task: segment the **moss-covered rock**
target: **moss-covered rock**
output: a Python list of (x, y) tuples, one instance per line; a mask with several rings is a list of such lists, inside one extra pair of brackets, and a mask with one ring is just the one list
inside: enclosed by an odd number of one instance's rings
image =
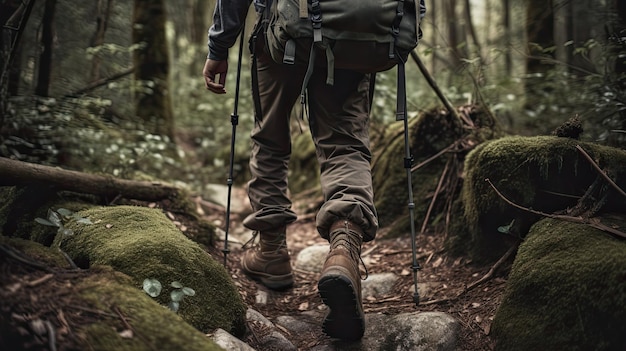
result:
[(100, 274), (91, 276), (77, 283), (77, 289), (80, 293), (80, 298), (93, 305), (96, 309), (105, 311), (116, 310), (123, 316), (130, 317), (130, 324), (133, 332), (132, 337), (122, 337), (120, 327), (115, 328), (112, 321), (106, 319), (84, 326), (81, 331), (84, 335), (89, 349), (106, 351), (113, 350), (127, 351), (152, 350), (223, 350), (204, 334), (184, 321), (179, 315), (159, 305), (147, 295), (132, 285), (132, 279), (115, 272), (104, 269)]
[[(425, 218), (433, 196), (446, 165), (449, 164), (446, 177), (449, 181), (443, 187), (445, 194), (440, 194), (436, 205), (433, 209), (430, 223), (436, 221), (436, 214), (444, 214), (449, 197), (454, 198), (460, 189), (460, 183), (456, 179), (462, 171), (463, 160), (468, 150), (484, 141), (500, 136), (501, 132), (496, 123), (484, 109), (473, 106), (464, 108), (468, 113), (468, 117), (474, 122), (475, 128), (463, 129), (450, 113), (444, 110), (436, 109), (422, 113), (408, 120), (408, 130), (410, 153), (414, 158), (413, 167), (431, 158), (457, 141), (457, 145), (450, 153), (436, 157), (423, 166), (411, 172), (412, 188), (415, 206), (415, 223), (418, 230)], [(408, 214), (407, 177), (404, 161), (406, 154), (403, 122), (397, 122), (387, 128), (383, 135), (374, 139), (375, 146), (372, 168), (375, 202), (381, 227), (389, 227), (389, 237), (405, 233), (411, 228)]]
[(245, 306), (224, 267), (214, 260), (198, 245), (184, 236), (160, 210), (133, 206), (117, 206), (92, 208), (78, 213), (81, 217), (88, 218), (94, 223), (90, 225), (72, 222), (65, 225), (75, 233), (70, 236), (58, 235), (56, 242), (81, 267), (100, 265), (108, 265), (133, 278), (133, 284), (140, 290), (144, 279), (151, 278), (159, 280), (166, 289), (157, 299), (166, 306), (170, 300), (168, 286), (175, 280), (196, 291), (195, 296), (185, 298), (181, 303), (179, 313), (189, 323), (203, 332), (220, 328), (239, 334), (244, 330)]
[(0, 233), (5, 236), (22, 238), (34, 241), (47, 246), (51, 245), (57, 233), (58, 228), (43, 225), (36, 223), (35, 218), (47, 218), (48, 212), (51, 209), (55, 210), (61, 207), (76, 211), (90, 207), (88, 203), (75, 200), (78, 196), (74, 194), (74, 200), (67, 197), (64, 198), (58, 190), (53, 187), (45, 185), (33, 185), (29, 186), (20, 186), (0, 187), (0, 198), (4, 199), (0, 206)]
[(591, 192), (586, 198), (591, 201), (584, 210), (589, 215), (608, 210), (623, 212), (626, 207), (626, 200), (607, 184), (591, 164), (575, 146), (580, 145), (595, 161), (622, 189), (626, 189), (626, 151), (570, 139), (550, 136), (528, 137), (511, 136), (484, 143), (475, 148), (466, 158), (465, 167), (466, 176), (463, 184), (462, 197), (468, 230), (467, 236), (458, 238), (476, 258), (492, 259), (499, 256), (515, 241), (524, 237), (530, 227), (539, 217), (507, 204), (485, 180), (489, 179), (504, 196), (518, 205), (540, 211), (551, 213), (575, 208), (579, 199), (587, 192)]
[[(69, 264), (62, 256), (59, 251), (31, 241), (0, 236), (0, 244), (6, 245), (33, 264), (42, 263), (47, 269), (47, 278), (27, 288), (23, 287), (24, 277), (19, 278), (15, 275), (8, 275), (3, 283), (12, 286), (14, 290), (6, 290), (0, 303), (3, 312), (23, 316), (27, 321), (46, 319), (52, 316), (51, 323), (60, 323), (54, 316), (61, 315), (65, 324), (53, 326), (60, 333), (59, 346), (64, 349), (87, 350), (130, 350), (134, 351), (151, 350), (188, 350), (207, 351), (222, 350), (205, 335), (187, 323), (178, 315), (162, 306), (134, 285), (131, 278), (114, 270), (108, 266), (98, 266), (88, 270), (67, 270)], [(33, 341), (9, 326), (16, 321), (2, 318), (0, 322), (0, 348), (9, 349), (18, 348)], [(14, 272), (26, 273), (24, 263), (16, 260), (10, 261), (2, 261), (6, 268), (12, 266)], [(31, 281), (37, 272), (29, 272)], [(72, 333), (67, 333), (68, 320)], [(81, 311), (87, 316), (82, 316), (75, 311)], [(34, 311), (37, 306), (42, 308)]]
[[(590, 226), (551, 219), (543, 219), (532, 227), (525, 241), (521, 244), (508, 281), (507, 288), (495, 317), (492, 329), (499, 350), (624, 350), (626, 346), (626, 261), (626, 241), (618, 239)], [(626, 216), (620, 215), (612, 218), (602, 217), (602, 221), (626, 232)]]

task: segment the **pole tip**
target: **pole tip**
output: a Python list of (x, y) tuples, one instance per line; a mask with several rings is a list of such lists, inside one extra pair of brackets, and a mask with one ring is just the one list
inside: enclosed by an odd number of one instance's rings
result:
[(413, 302), (417, 305), (415, 306), (419, 305), (420, 299), (418, 291), (417, 293), (416, 291), (413, 295)]

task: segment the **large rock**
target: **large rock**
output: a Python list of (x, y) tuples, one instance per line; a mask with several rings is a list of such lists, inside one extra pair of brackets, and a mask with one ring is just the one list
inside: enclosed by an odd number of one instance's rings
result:
[[(477, 259), (493, 259), (501, 256), (508, 248), (525, 236), (529, 229), (541, 217), (512, 206), (504, 200), (503, 196), (519, 206), (549, 213), (576, 208), (578, 200), (589, 192), (583, 211), (593, 214), (601, 210), (623, 212), (626, 207), (626, 199), (605, 183), (602, 176), (576, 146), (581, 147), (622, 189), (626, 189), (626, 151), (571, 139), (547, 136), (531, 137), (520, 137), (514, 136), (486, 142), (475, 148), (466, 158), (465, 167), (466, 176), (463, 185), (462, 195), (467, 231), (457, 230), (457, 244), (465, 246), (463, 250), (469, 252)], [(501, 194), (495, 191), (486, 180), (487, 178)]]
[[(612, 236), (588, 225), (561, 221), (553, 219), (544, 219), (534, 225), (519, 250), (510, 275), (506, 291), (495, 317), (492, 329), (499, 350), (626, 350), (626, 241)], [(626, 217), (603, 216), (601, 221), (626, 233)]]
[(145, 278), (157, 279), (165, 289), (156, 299), (165, 306), (170, 302), (170, 283), (176, 281), (195, 290), (195, 295), (186, 297), (180, 304), (179, 314), (186, 321), (201, 331), (206, 332), (220, 328), (239, 334), (243, 331), (246, 308), (232, 281), (223, 266), (211, 258), (202, 248), (182, 234), (161, 210), (142, 207), (126, 206), (99, 207), (81, 211), (76, 215), (91, 220), (92, 224), (85, 224), (74, 221), (65, 226), (73, 231), (73, 235), (65, 236), (60, 234), (55, 241), (78, 265), (84, 268), (99, 265), (106, 265), (133, 278), (136, 289), (140, 289)]
[[(17, 255), (2, 259), (3, 269), (24, 274), (2, 274), (3, 288), (0, 293), (0, 310), (4, 311), (0, 319), (0, 350), (16, 350), (29, 345), (54, 345), (54, 338), (59, 349), (87, 350), (131, 350), (135, 351), (170, 350), (216, 351), (221, 349), (205, 335), (183, 320), (181, 316), (160, 305), (134, 284), (131, 278), (106, 266), (100, 266), (87, 270), (73, 270), (57, 249), (46, 247), (28, 240), (11, 239), (0, 235), (0, 244)], [(37, 332), (36, 324), (48, 323), (48, 328), (55, 332), (51, 341), (49, 332)], [(28, 269), (24, 262), (41, 263), (47, 273), (39, 269)], [(36, 284), (26, 285), (24, 281), (38, 275), (43, 276)], [(26, 261), (14, 258), (20, 256)]]

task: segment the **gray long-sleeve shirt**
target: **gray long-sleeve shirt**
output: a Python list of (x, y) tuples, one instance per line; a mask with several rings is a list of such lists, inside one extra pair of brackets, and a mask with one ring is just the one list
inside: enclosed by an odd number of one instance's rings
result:
[[(252, 0), (218, 0), (214, 11), (213, 24), (210, 28), (208, 34), (209, 39), (208, 44), (209, 51), (208, 58), (215, 60), (224, 60), (228, 58), (228, 51), (235, 43), (245, 21), (246, 16)], [(424, 17), (426, 10), (424, 0), (420, 0), (420, 17)], [(270, 0), (264, 1), (270, 4)]]
[(210, 28), (208, 33), (209, 41), (208, 40), (209, 53), (208, 58), (215, 60), (224, 60), (228, 58), (228, 51), (235, 43), (245, 21), (252, 0), (217, 0), (213, 18), (213, 24)]

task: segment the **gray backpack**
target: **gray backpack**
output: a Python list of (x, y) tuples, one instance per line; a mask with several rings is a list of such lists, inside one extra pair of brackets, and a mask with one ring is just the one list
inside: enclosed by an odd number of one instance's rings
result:
[(394, 67), (401, 59), (403, 63), (411, 51), (417, 46), (420, 35), (419, 23), (420, 17), (420, 0), (273, 0), (270, 10), (269, 22), (266, 33), (267, 44), (270, 54), (275, 61), (290, 64), (304, 64), (310, 66), (328, 66), (327, 84), (333, 84), (333, 68), (349, 69), (366, 73), (380, 72)]

